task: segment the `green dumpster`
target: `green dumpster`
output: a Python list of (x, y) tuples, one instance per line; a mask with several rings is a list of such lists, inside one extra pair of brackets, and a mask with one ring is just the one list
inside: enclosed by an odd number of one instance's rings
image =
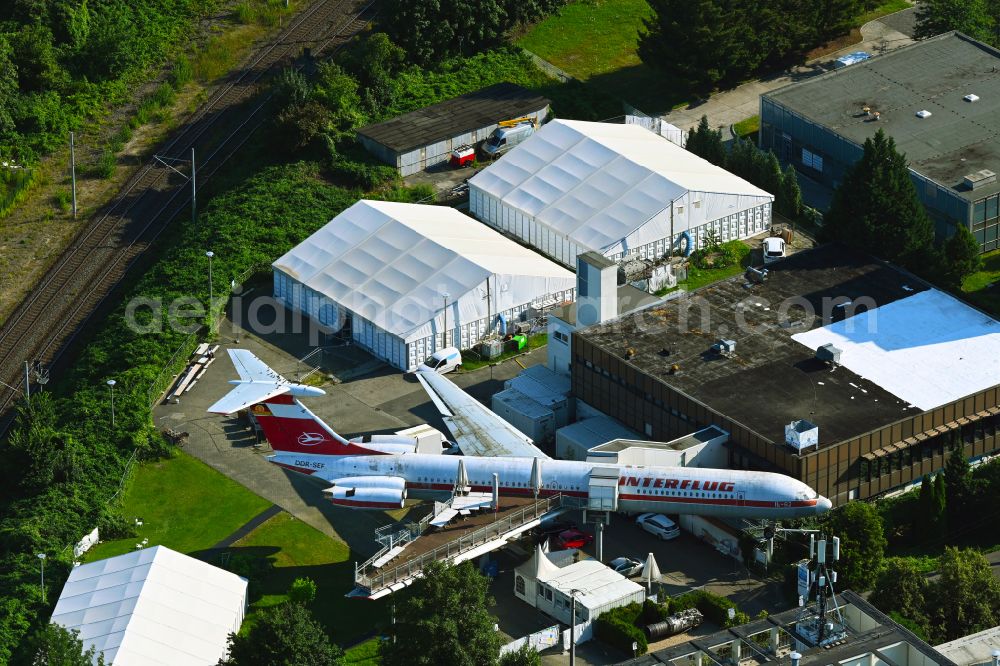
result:
[(519, 335), (515, 335), (512, 339), (517, 342), (518, 350), (523, 350), (527, 345), (527, 339), (525, 335), (520, 334)]

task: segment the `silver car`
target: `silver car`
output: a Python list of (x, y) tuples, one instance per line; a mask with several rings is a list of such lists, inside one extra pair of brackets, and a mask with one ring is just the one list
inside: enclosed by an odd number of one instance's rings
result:
[(644, 567), (644, 563), (636, 559), (622, 556), (612, 560), (607, 564), (611, 569), (627, 578), (639, 575)]
[(664, 540), (674, 539), (680, 535), (680, 530), (676, 523), (662, 514), (650, 513), (644, 513), (637, 517), (636, 523), (646, 531)]

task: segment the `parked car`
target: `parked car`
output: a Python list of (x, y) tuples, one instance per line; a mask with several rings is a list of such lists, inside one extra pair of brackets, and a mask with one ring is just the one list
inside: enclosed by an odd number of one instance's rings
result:
[(594, 536), (576, 529), (571, 529), (560, 533), (556, 539), (557, 548), (561, 550), (570, 549), (579, 549), (593, 542)]
[(785, 255), (785, 241), (779, 237), (767, 237), (762, 242), (764, 264), (768, 264), (783, 258)]
[(532, 530), (532, 535), (535, 537), (536, 543), (540, 544), (551, 537), (556, 537), (563, 532), (577, 528), (577, 524), (571, 520), (552, 519), (554, 520), (544, 521)]
[(674, 539), (680, 535), (680, 530), (676, 523), (662, 514), (650, 513), (645, 513), (637, 517), (636, 524), (648, 532), (664, 540)]
[(461, 366), (462, 362), (462, 358), (459, 350), (454, 347), (448, 347), (435, 352), (417, 367), (417, 372), (436, 372), (439, 374), (444, 374)]
[(634, 558), (622, 556), (612, 560), (607, 564), (610, 568), (625, 577), (630, 577), (639, 575), (642, 571), (644, 566), (643, 562)]

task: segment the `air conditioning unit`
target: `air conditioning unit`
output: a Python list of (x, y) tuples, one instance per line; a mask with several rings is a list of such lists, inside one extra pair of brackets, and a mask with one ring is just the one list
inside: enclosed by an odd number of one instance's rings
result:
[(963, 182), (966, 187), (973, 190), (977, 189), (986, 185), (996, 183), (997, 179), (996, 173), (987, 169), (983, 169), (974, 173), (964, 176)]

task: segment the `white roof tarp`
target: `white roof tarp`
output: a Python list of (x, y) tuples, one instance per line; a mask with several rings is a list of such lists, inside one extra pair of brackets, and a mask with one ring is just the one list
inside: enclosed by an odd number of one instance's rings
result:
[[(605, 252), (626, 239), (632, 248), (670, 236), (669, 205), (691, 193), (698, 193), (699, 219), (710, 221), (772, 201), (774, 196), (638, 125), (555, 120), (470, 180), (470, 186), (489, 194), (585, 248)], [(688, 228), (678, 222), (675, 234)], [(652, 227), (643, 233), (634, 233), (645, 225)]]
[(180, 666), (213, 664), (226, 654), (228, 634), (239, 630), (245, 610), (247, 581), (236, 575), (162, 546), (157, 546), (75, 567), (69, 575), (52, 615), (52, 622), (80, 632), (79, 637), (87, 648), (93, 646), (104, 655), (107, 663), (118, 666), (167, 664)]
[[(444, 294), (447, 294), (449, 327), (474, 321), (496, 313), (537, 300), (546, 295), (574, 288), (575, 276), (564, 268), (452, 208), (441, 206), (360, 200), (273, 263), (273, 267), (334, 302), (408, 342), (436, 333), (443, 322)], [(490, 300), (486, 302), (486, 279), (490, 277)]]
[(936, 289), (929, 289), (828, 325), (792, 336), (794, 340), (814, 350), (829, 342), (842, 351), (841, 365), (922, 410), (929, 410), (993, 386), (1000, 384), (1000, 322)]
[(599, 609), (643, 590), (642, 586), (628, 579), (596, 560), (586, 559), (561, 568), (556, 571), (545, 571), (545, 577), (539, 580), (567, 594), (574, 590), (577, 602), (590, 609)]

